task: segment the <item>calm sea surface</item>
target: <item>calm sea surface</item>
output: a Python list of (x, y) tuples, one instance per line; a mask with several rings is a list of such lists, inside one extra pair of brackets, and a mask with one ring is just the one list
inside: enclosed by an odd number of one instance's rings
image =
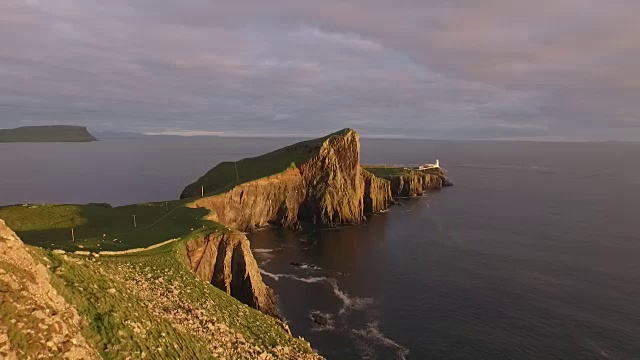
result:
[[(406, 201), (363, 225), (305, 233), (268, 229), (249, 236), (266, 282), (276, 290), (284, 316), (290, 321), (293, 332), (307, 339), (329, 359), (640, 359), (640, 143), (556, 143), (363, 140), (363, 163), (422, 163), (439, 158), (456, 186)], [(160, 138), (116, 139), (84, 144), (0, 144), (0, 204), (109, 202), (116, 205), (177, 198), (182, 188), (219, 162), (255, 155), (292, 143), (292, 139)], [(327, 322), (319, 326), (310, 320), (311, 313)], [(306, 268), (291, 266), (291, 262), (314, 265)]]

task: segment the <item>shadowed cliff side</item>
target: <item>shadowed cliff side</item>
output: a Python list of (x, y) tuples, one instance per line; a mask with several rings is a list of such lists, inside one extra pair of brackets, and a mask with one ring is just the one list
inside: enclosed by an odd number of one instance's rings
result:
[(75, 309), (51, 286), (49, 273), (42, 264), (36, 263), (25, 246), (15, 233), (5, 225), (4, 221), (0, 219), (0, 303), (2, 307), (0, 314), (0, 359), (19, 359), (52, 357), (70, 359), (99, 359), (98, 354), (87, 342), (80, 330), (80, 318)]
[(390, 205), (394, 203), (391, 188), (391, 181), (377, 177), (370, 172), (364, 169), (361, 170), (364, 183), (364, 198), (363, 202), (365, 215), (366, 214), (376, 213), (387, 209)]
[(277, 318), (279, 317), (273, 290), (263, 283), (259, 269), (250, 249), (250, 244), (247, 238), (243, 234), (236, 231), (228, 231), (209, 234), (186, 243), (187, 262), (190, 268), (197, 276), (229, 294), (242, 302), (267, 314)]

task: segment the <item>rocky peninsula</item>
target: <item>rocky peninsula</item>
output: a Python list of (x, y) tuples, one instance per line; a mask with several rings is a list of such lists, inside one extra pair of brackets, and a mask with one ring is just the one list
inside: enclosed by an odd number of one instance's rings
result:
[(362, 167), (360, 163), (360, 135), (352, 129), (345, 129), (322, 138), (301, 142), (258, 157), (238, 161), (221, 163), (183, 190), (180, 198), (192, 200), (186, 206), (207, 209), (209, 220), (223, 224), (236, 232), (231, 236), (200, 237), (187, 243), (191, 268), (201, 277), (247, 304), (273, 315), (276, 308), (273, 293), (262, 281), (255, 261), (249, 249), (249, 241), (242, 233), (270, 226), (289, 228), (300, 228), (303, 223), (314, 227), (323, 226), (328, 227), (349, 224), (357, 224), (366, 220), (367, 216), (387, 210), (394, 202), (394, 197), (420, 196), (430, 189), (435, 189), (451, 184), (441, 168), (424, 171), (376, 166)]
[[(6, 226), (0, 229), (10, 248), (2, 251), (19, 254), (21, 264), (0, 258), (0, 288), (18, 281), (6, 274), (17, 274), (27, 279), (40, 278), (39, 287), (50, 295), (42, 301), (56, 303), (55, 312), (67, 312), (65, 340), (54, 344), (58, 351), (75, 351), (89, 358), (95, 355), (118, 354), (142, 358), (150, 349), (168, 359), (187, 355), (197, 357), (313, 359), (318, 357), (304, 340), (294, 338), (279, 316), (274, 292), (264, 282), (245, 233), (265, 227), (300, 228), (329, 227), (362, 223), (371, 215), (386, 211), (398, 197), (417, 196), (450, 183), (442, 169), (417, 170), (397, 167), (360, 165), (360, 137), (353, 129), (345, 129), (324, 137), (294, 144), (261, 156), (219, 164), (183, 190), (179, 200), (114, 207), (107, 204), (68, 205), (18, 205), (0, 208), (0, 216), (29, 244), (40, 248), (25, 247)], [(9, 329), (0, 327), (0, 355), (20, 353), (19, 338), (6, 337), (11, 347), (2, 347), (2, 337)], [(7, 334), (36, 332), (34, 322)], [(11, 289), (2, 296), (21, 296)], [(75, 334), (84, 328), (85, 339)], [(49, 351), (44, 347), (38, 354)]]

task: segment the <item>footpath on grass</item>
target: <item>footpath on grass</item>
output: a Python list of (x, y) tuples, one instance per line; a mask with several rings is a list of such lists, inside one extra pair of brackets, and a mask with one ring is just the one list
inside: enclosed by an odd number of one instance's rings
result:
[[(119, 251), (101, 251), (97, 252), (83, 251), (78, 251), (72, 252), (72, 254), (79, 255), (83, 255), (88, 256), (94, 254), (100, 256), (117, 256), (131, 254), (155, 249), (174, 242), (179, 239), (171, 239), (157, 244), (155, 244), (145, 248), (137, 248)], [(63, 254), (67, 252), (60, 249), (56, 249), (51, 251), (55, 254)]]

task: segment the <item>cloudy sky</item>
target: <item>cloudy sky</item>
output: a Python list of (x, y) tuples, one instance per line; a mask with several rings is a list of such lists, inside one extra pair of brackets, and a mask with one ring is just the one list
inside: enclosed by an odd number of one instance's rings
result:
[(351, 126), (366, 135), (435, 138), (559, 139), (570, 140), (640, 140), (640, 0), (253, 0), (1, 0), (0, 5), (0, 127), (60, 123), (86, 125), (95, 130), (159, 133), (295, 134), (315, 135)]

